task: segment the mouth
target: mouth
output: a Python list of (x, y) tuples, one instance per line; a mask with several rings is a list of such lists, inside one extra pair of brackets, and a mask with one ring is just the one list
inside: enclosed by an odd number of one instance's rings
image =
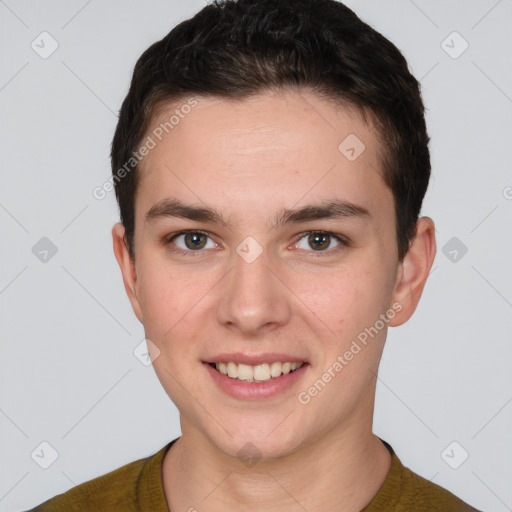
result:
[(255, 365), (250, 365), (230, 361), (226, 362), (209, 362), (207, 364), (223, 375), (233, 380), (254, 383), (271, 381), (279, 378), (283, 375), (293, 373), (309, 363), (303, 362), (281, 362), (263, 363)]

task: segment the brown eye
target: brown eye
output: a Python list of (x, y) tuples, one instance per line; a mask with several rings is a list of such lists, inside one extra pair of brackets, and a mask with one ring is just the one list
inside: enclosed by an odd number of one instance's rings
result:
[(304, 249), (310, 252), (313, 252), (329, 254), (337, 250), (339, 250), (349, 246), (349, 242), (341, 235), (323, 231), (310, 231), (312, 232), (303, 233), (301, 237), (296, 244), (299, 249)]
[(184, 234), (184, 240), (186, 247), (192, 250), (198, 249), (202, 249), (206, 244), (207, 237), (204, 234), (196, 232), (192, 232)]
[(311, 233), (308, 238), (308, 244), (315, 249), (322, 250), (328, 248), (330, 243), (330, 235), (323, 233)]
[(187, 253), (191, 255), (195, 253), (199, 254), (203, 253), (202, 249), (215, 249), (217, 246), (215, 242), (210, 238), (208, 234), (200, 231), (194, 231), (183, 231), (167, 238), (165, 243), (175, 252), (183, 254)]

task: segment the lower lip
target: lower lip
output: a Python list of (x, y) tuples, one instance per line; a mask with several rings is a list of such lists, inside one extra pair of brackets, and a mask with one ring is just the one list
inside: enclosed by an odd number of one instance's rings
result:
[(296, 384), (304, 375), (309, 364), (305, 363), (298, 369), (288, 374), (283, 374), (279, 377), (262, 382), (246, 382), (233, 379), (221, 373), (207, 363), (203, 363), (207, 371), (220, 389), (230, 396), (241, 399), (256, 400), (274, 397), (284, 392)]

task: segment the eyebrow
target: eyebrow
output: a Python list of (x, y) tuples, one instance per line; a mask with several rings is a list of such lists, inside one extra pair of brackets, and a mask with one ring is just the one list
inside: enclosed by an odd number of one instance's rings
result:
[[(330, 201), (325, 201), (319, 204), (310, 204), (297, 209), (283, 209), (276, 214), (273, 219), (273, 227), (279, 227), (288, 223), (297, 223), (325, 219), (340, 219), (344, 218), (371, 219), (371, 214), (366, 208), (344, 200), (335, 199)], [(210, 207), (187, 204), (177, 199), (162, 199), (150, 208), (145, 216), (145, 222), (151, 222), (161, 218), (181, 218), (208, 223), (218, 224), (229, 228), (229, 223), (220, 212)]]

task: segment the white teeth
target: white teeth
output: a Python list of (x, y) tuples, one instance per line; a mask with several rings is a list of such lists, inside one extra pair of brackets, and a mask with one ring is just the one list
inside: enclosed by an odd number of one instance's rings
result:
[(270, 369), (270, 373), (271, 377), (279, 377), (281, 374), (281, 368), (282, 366), (280, 362), (275, 362), (271, 364)]
[[(237, 379), (237, 364), (233, 362), (229, 362), (227, 365), (227, 373), (229, 377)], [(218, 369), (218, 364), (217, 367)]]
[(242, 364), (238, 364), (238, 378), (241, 380), (252, 380), (253, 378), (254, 373), (253, 371), (253, 367), (248, 365)]
[(215, 364), (216, 369), (221, 373), (231, 378), (251, 382), (264, 382), (278, 377), (282, 374), (287, 374), (301, 367), (305, 363), (276, 362), (270, 363), (265, 363), (253, 366), (231, 362), (221, 362)]
[(270, 372), (270, 368), (269, 364), (265, 363), (260, 365), (255, 366), (253, 371), (254, 375), (253, 377), (255, 381), (265, 381), (270, 380), (271, 377)]

